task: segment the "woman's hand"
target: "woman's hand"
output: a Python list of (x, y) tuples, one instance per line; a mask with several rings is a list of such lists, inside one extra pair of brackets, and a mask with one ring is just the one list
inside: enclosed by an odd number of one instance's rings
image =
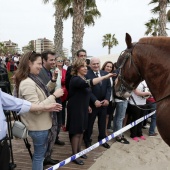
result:
[(55, 111), (58, 112), (62, 110), (62, 105), (58, 103), (51, 103), (51, 104), (44, 106), (44, 111), (47, 112)]
[(88, 109), (88, 113), (92, 113), (92, 109), (89, 105)]
[(58, 89), (53, 93), (56, 97), (57, 98), (58, 98), (64, 95), (64, 93), (63, 89), (60, 88)]
[(58, 71), (60, 70), (56, 69), (55, 69), (52, 74), (52, 80), (55, 81), (56, 81), (58, 76)]
[(107, 73), (109, 74), (105, 75), (105, 79), (109, 79), (111, 77), (117, 76), (117, 74), (115, 73)]

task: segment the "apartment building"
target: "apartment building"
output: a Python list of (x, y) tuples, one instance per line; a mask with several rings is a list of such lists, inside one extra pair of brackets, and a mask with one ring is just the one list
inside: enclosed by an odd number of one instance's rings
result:
[(40, 38), (36, 40), (35, 41), (34, 45), (35, 43), (35, 50), (37, 53), (41, 53), (41, 52), (46, 50), (50, 50), (54, 51), (54, 46), (52, 41), (48, 39), (44, 38)]
[(1, 42), (4, 46), (5, 48), (6, 46), (8, 51), (6, 52), (11, 53), (15, 54), (13, 53), (19, 53), (20, 55), (21, 51), (18, 46), (18, 44), (13, 42), (10, 40), (9, 41), (5, 41)]

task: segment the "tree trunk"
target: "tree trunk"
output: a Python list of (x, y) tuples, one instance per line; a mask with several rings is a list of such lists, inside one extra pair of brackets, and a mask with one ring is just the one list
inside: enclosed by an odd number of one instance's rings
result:
[(159, 14), (159, 29), (158, 27), (159, 31), (158, 29), (159, 35), (160, 36), (167, 36), (166, 29), (167, 18), (166, 13), (167, 4), (167, 0), (159, 0), (160, 11)]
[(83, 45), (84, 28), (84, 14), (85, 0), (74, 0), (73, 3), (73, 26), (72, 24), (73, 28), (72, 33), (73, 34), (72, 41), (72, 57), (73, 59), (76, 55), (76, 51), (82, 49)]
[(62, 7), (59, 3), (55, 5), (55, 23), (54, 30), (55, 28), (54, 42), (54, 46), (56, 54), (57, 57), (61, 56), (59, 57), (63, 56), (63, 9)]
[(109, 45), (108, 48), (108, 54), (110, 54), (111, 49)]

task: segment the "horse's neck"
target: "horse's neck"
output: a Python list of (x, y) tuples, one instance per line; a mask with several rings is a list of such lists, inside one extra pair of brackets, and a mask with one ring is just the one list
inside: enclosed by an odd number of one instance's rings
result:
[(151, 91), (151, 92), (156, 99), (157, 100), (169, 94), (170, 94), (170, 85), (169, 87), (170, 79), (170, 73), (169, 75), (170, 69), (170, 58), (166, 58), (165, 56), (158, 56), (154, 55), (156, 56), (149, 56), (151, 57), (144, 56), (142, 60), (141, 61), (141, 65), (140, 69), (142, 74), (142, 77), (145, 79), (148, 86)]

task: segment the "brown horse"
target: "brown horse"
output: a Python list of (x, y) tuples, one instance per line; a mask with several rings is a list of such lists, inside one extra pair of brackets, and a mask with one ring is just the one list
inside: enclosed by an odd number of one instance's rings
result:
[(136, 43), (132, 43), (131, 36), (126, 33), (126, 39), (127, 49), (120, 56), (117, 61), (117, 65), (120, 69), (120, 73), (118, 77), (118, 81), (115, 86), (115, 90), (118, 95), (124, 96), (126, 92), (130, 92), (137, 87), (139, 83), (143, 80), (145, 80), (150, 90), (156, 101), (163, 99), (157, 103), (157, 124), (158, 130), (164, 141), (170, 146), (170, 37), (152, 37), (142, 38)]

